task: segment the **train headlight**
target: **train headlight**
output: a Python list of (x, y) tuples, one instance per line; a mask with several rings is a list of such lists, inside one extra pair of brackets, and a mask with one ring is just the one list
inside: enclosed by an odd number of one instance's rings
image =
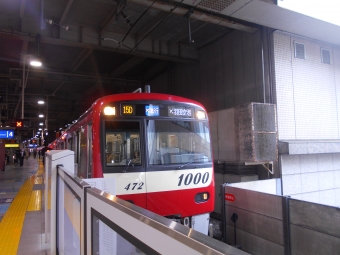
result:
[(206, 113), (204, 111), (200, 110), (196, 112), (196, 115), (197, 119), (206, 119)]
[(104, 114), (107, 115), (115, 115), (115, 107), (110, 107), (108, 106), (104, 108)]
[(202, 192), (204, 193), (199, 193), (195, 195), (195, 201), (196, 203), (200, 203), (208, 201), (210, 196), (208, 192)]

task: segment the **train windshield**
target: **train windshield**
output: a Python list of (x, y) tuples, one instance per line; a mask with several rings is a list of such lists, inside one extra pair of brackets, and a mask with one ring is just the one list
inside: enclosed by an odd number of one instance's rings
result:
[(128, 164), (141, 165), (140, 148), (140, 123), (132, 121), (109, 121), (105, 123), (106, 137), (106, 166), (119, 166)]
[(147, 120), (147, 138), (149, 158), (149, 164), (154, 165), (182, 164), (198, 162), (198, 163), (211, 162), (211, 149), (208, 122), (188, 121), (166, 120)]

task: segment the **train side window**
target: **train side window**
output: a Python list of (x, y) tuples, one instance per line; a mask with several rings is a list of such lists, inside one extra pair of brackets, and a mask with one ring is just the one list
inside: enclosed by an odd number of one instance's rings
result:
[(130, 161), (130, 165), (141, 165), (140, 142), (140, 123), (131, 121), (105, 121), (105, 161), (107, 166), (119, 166), (126, 165)]

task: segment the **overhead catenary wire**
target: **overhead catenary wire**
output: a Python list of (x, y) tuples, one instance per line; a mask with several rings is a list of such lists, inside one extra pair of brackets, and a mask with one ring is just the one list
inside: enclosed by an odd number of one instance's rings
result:
[[(150, 6), (140, 15), (136, 21), (132, 24), (122, 40), (120, 42), (114, 39), (108, 38), (103, 38), (103, 40), (110, 40), (115, 42), (118, 43), (118, 46), (116, 50), (115, 49), (115, 53), (119, 50), (120, 46), (122, 46), (127, 48), (130, 50), (129, 54), (131, 53), (132, 49), (129, 47), (123, 44), (124, 41), (129, 34), (133, 28), (140, 20), (149, 10), (156, 1), (157, 0), (154, 0)], [(108, 66), (113, 57), (110, 57), (112, 58), (107, 61), (105, 69), (107, 69)], [(106, 79), (103, 83), (103, 86), (110, 78), (111, 74), (109, 74)]]
[[(130, 50), (129, 55), (145, 38), (153, 31), (154, 31), (155, 28), (171, 15), (173, 11), (177, 8), (177, 4), (175, 7), (171, 9), (169, 13), (158, 22), (157, 25), (152, 28), (149, 32), (145, 34), (143, 38)], [(155, 1), (151, 4), (153, 5), (156, 0), (153, 0)], [(181, 0), (181, 2), (179, 3), (181, 3), (185, 0)]]

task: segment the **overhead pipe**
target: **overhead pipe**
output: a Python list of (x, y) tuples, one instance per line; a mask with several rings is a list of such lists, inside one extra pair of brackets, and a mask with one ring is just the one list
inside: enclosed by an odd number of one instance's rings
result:
[[(223, 18), (208, 14), (195, 10), (194, 11), (190, 17), (199, 20), (210, 23), (235, 29), (243, 31), (252, 33), (257, 31), (258, 29), (255, 27), (253, 27), (245, 25)], [(185, 8), (177, 5), (175, 9), (174, 10), (173, 6), (167, 3), (162, 2), (158, 1), (155, 2), (151, 0), (129, 0), (129, 3), (140, 4), (138, 5), (148, 6), (152, 5), (152, 8), (167, 12), (170, 12), (172, 9), (172, 13), (174, 14), (183, 16), (188, 13), (189, 8)], [(175, 6), (175, 2), (171, 2), (174, 4)]]

